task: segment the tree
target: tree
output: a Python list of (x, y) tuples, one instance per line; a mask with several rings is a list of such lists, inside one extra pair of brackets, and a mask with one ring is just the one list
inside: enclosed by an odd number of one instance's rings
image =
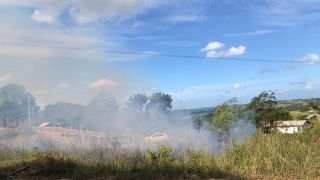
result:
[(0, 117), (2, 121), (2, 125), (7, 128), (8, 124), (16, 126), (28, 119), (29, 113), (34, 117), (36, 116), (39, 110), (39, 108), (36, 104), (35, 99), (32, 95), (31, 93), (27, 92), (24, 86), (17, 84), (10, 84), (6, 85), (0, 89)]
[(227, 101), (220, 105), (216, 107), (211, 118), (211, 124), (216, 128), (223, 132), (227, 132), (231, 127), (232, 123), (232, 121), (234, 121), (239, 114), (238, 110), (235, 108), (235, 104), (237, 101), (236, 97), (232, 99)]
[(193, 127), (199, 131), (200, 131), (200, 130), (203, 125), (203, 118), (202, 117), (198, 115), (194, 115), (193, 117), (192, 115), (192, 123)]
[(173, 99), (172, 99), (171, 95), (160, 92), (155, 92), (157, 93), (153, 93), (151, 97), (149, 99), (149, 103), (147, 105), (147, 109), (157, 109), (162, 111), (166, 111), (172, 108), (172, 103)]
[(249, 109), (254, 111), (254, 117), (253, 119), (257, 127), (259, 127), (263, 129), (265, 133), (269, 133), (271, 128), (274, 126), (274, 122), (277, 121), (282, 120), (286, 120), (291, 119), (291, 117), (288, 111), (282, 107), (277, 107), (277, 100), (275, 96), (275, 93), (271, 91), (264, 91), (257, 96), (252, 99), (248, 107)]
[(84, 114), (85, 106), (74, 104), (63, 102), (57, 102), (59, 103), (51, 104), (46, 106), (43, 112), (44, 116), (44, 118), (49, 120), (50, 122), (54, 122), (55, 124), (59, 124), (64, 127), (67, 127), (80, 128), (80, 124), (83, 123), (84, 119)]
[(85, 114), (85, 124), (87, 128), (93, 129), (97, 129), (101, 130), (106, 127), (106, 125), (116, 119), (119, 112), (119, 108), (117, 102), (115, 98), (107, 95), (104, 91), (100, 91), (96, 97), (92, 99), (88, 105), (87, 106)]
[(135, 110), (139, 112), (142, 111), (148, 101), (148, 97), (144, 94), (138, 94), (140, 93), (136, 94), (132, 96), (128, 99), (127, 106), (131, 109)]
[(314, 102), (313, 101), (309, 101), (307, 104), (307, 106), (309, 109), (316, 110), (318, 109), (318, 105)]
[(105, 92), (104, 91), (100, 91), (96, 97), (89, 102), (88, 108), (96, 112), (113, 113), (117, 112), (119, 108), (115, 98), (111, 97), (112, 96), (107, 96)]
[(215, 128), (217, 129), (218, 135), (218, 141), (222, 143), (221, 145), (223, 146), (229, 142), (230, 142), (230, 134), (229, 130), (231, 129), (234, 124), (235, 121), (240, 117), (241, 113), (241, 109), (236, 107), (237, 98), (233, 98), (229, 100), (216, 107), (212, 115), (210, 124)]

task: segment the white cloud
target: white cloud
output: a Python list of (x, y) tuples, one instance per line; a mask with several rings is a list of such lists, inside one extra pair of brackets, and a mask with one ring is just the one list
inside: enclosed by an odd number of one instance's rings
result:
[(29, 19), (24, 19), (25, 13), (19, 13), (7, 18), (2, 11), (0, 14), (0, 56), (6, 59), (25, 60), (31, 61), (38, 60), (44, 61), (49, 60), (63, 59), (74, 60), (118, 61), (142, 58), (140, 57), (127, 55), (111, 54), (104, 51), (104, 49), (122, 49), (121, 41), (115, 41), (105, 36), (102, 38), (102, 34), (100, 30), (94, 27), (80, 28), (60, 25), (52, 26), (47, 26), (45, 25), (40, 28)]
[(216, 41), (208, 43), (206, 47), (202, 48), (200, 51), (205, 52), (213, 50), (217, 50), (222, 48), (224, 47), (224, 43)]
[(35, 8), (35, 10), (31, 17), (38, 22), (44, 22), (51, 23), (59, 17), (63, 13), (68, 13), (73, 20), (79, 24), (85, 24), (93, 21), (102, 20), (112, 20), (117, 19), (122, 20), (130, 18), (145, 11), (145, 10), (159, 6), (163, 4), (169, 3), (169, 1), (157, 0), (91, 0), (64, 0), (66, 1), (49, 0), (45, 1), (41, 0), (26, 0), (22, 1), (18, 0), (1, 0), (0, 5), (5, 6), (11, 5)]
[(306, 56), (302, 58), (302, 61), (310, 64), (319, 63), (320, 61), (320, 54), (307, 54)]
[(69, 87), (69, 84), (65, 82), (61, 82), (61, 83), (56, 84), (53, 86), (44, 85), (46, 86), (44, 87), (42, 87), (34, 91), (34, 94), (37, 95), (43, 96), (50, 95), (52, 96), (53, 94), (57, 93), (62, 90), (65, 90), (65, 88)]
[(202, 15), (198, 14), (183, 14), (181, 15), (174, 15), (168, 16), (168, 17), (164, 19), (168, 21), (171, 23), (175, 24), (182, 23), (199, 22), (205, 19), (206, 18)]
[(297, 82), (291, 82), (290, 84), (291, 86), (295, 86), (300, 88), (309, 89), (309, 90), (314, 89), (314, 85), (310, 82), (306, 81), (301, 81)]
[(36, 9), (33, 13), (32, 15), (32, 19), (38, 22), (48, 23), (49, 24), (53, 24), (55, 21), (55, 17), (54, 17), (50, 15), (45, 14), (40, 11)]
[(320, 11), (320, 5), (319, 0), (303, 0), (305, 1), (297, 0), (269, 0), (257, 5), (253, 7), (257, 13), (256, 17), (259, 18), (259, 22), (269, 25), (276, 26), (290, 26), (308, 23), (309, 22), (317, 22), (320, 18), (319, 9)]
[(226, 50), (226, 55), (224, 56), (237, 56), (241, 55), (245, 53), (246, 47), (241, 45), (242, 46), (236, 47), (231, 47), (227, 52)]
[(238, 83), (234, 83), (236, 84), (233, 84), (232, 88), (235, 89), (240, 89), (246, 87), (243, 85)]
[(210, 43), (205, 47), (203, 48), (199, 51), (206, 52), (206, 57), (211, 58), (220, 58), (227, 57), (238, 56), (244, 54), (246, 50), (246, 47), (242, 45), (241, 45), (237, 47), (232, 47), (226, 50), (221, 49), (224, 47), (224, 43), (218, 42), (219, 41), (215, 41)]
[(283, 68), (287, 70), (292, 69), (295, 67), (294, 64), (290, 63), (286, 63), (282, 65)]
[(258, 72), (261, 74), (274, 73), (278, 72), (278, 70), (274, 68), (272, 68), (266, 67), (262, 69)]
[(305, 87), (307, 89), (314, 89), (314, 87), (312, 83), (308, 82)]
[(58, 88), (65, 88), (69, 87), (69, 84), (64, 82), (62, 82), (58, 84)]
[(37, 96), (45, 96), (52, 95), (57, 92), (57, 89), (55, 88), (51, 89), (47, 88), (46, 89), (42, 89), (34, 91), (33, 94)]
[(0, 77), (0, 83), (3, 83), (7, 82), (11, 79), (11, 75), (9, 74), (5, 74), (1, 76)]
[(95, 89), (104, 87), (113, 86), (117, 85), (118, 84), (110, 80), (106, 79), (101, 79), (99, 80), (98, 80), (90, 84), (89, 83), (89, 88)]
[(268, 34), (275, 32), (277, 31), (275, 30), (266, 29), (264, 30), (260, 30), (249, 32), (236, 33), (226, 34), (225, 37), (239, 37), (252, 36), (256, 36)]

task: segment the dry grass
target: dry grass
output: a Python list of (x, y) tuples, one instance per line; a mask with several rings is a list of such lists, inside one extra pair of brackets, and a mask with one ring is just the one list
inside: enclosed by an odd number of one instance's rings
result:
[(40, 152), (37, 150), (18, 150), (2, 147), (0, 155), (0, 178), (46, 178), (103, 179), (107, 178), (124, 179), (199, 179), (214, 178), (237, 179), (319, 179), (320, 175), (320, 122), (315, 122), (309, 131), (301, 134), (288, 135), (278, 134), (265, 135), (261, 133), (257, 133), (254, 137), (249, 138), (241, 145), (234, 144), (232, 149), (226, 150), (218, 154), (213, 154), (203, 151), (195, 150), (189, 147), (173, 148), (169, 146), (162, 146), (155, 150), (151, 150), (119, 151), (118, 149), (102, 147), (89, 150), (76, 149), (68, 152)]

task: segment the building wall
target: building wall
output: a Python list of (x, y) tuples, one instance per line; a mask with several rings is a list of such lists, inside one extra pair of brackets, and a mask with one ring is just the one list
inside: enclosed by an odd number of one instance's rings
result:
[(302, 126), (296, 126), (294, 127), (277, 127), (278, 131), (285, 134), (285, 133), (290, 134), (296, 133), (298, 132), (302, 132), (303, 128)]

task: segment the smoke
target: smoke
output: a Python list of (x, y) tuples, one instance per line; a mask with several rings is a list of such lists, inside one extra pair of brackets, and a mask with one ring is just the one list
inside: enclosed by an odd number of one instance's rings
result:
[[(100, 92), (87, 106), (79, 106), (79, 111), (74, 111), (78, 106), (67, 104), (57, 111), (54, 111), (54, 115), (61, 113), (60, 120), (64, 115), (61, 111), (67, 111), (69, 121), (77, 120), (69, 124), (64, 124), (63, 127), (38, 127), (43, 121), (48, 121), (43, 114), (39, 118), (39, 122), (32, 128), (25, 126), (21, 126), (15, 129), (5, 128), (0, 129), (0, 146), (6, 146), (24, 148), (35, 148), (43, 150), (56, 150), (63, 151), (79, 149), (106, 148), (113, 148), (125, 150), (144, 149), (151, 149), (156, 148), (160, 145), (169, 145), (176, 148), (187, 145), (195, 149), (199, 149), (214, 153), (231, 146), (225, 144), (225, 140), (221, 138), (222, 134), (218, 131), (210, 129), (204, 126), (199, 129), (194, 128), (192, 114), (187, 111), (164, 110), (157, 108), (149, 108), (144, 107), (141, 111), (119, 103), (116, 97)], [(237, 143), (242, 143), (245, 138), (255, 132), (255, 126), (245, 117), (234, 122), (228, 132), (229, 140), (232, 139)], [(156, 133), (162, 133), (166, 134), (167, 138), (158, 142), (149, 142), (144, 139), (151, 136)], [(75, 122), (78, 126), (74, 125)]]

